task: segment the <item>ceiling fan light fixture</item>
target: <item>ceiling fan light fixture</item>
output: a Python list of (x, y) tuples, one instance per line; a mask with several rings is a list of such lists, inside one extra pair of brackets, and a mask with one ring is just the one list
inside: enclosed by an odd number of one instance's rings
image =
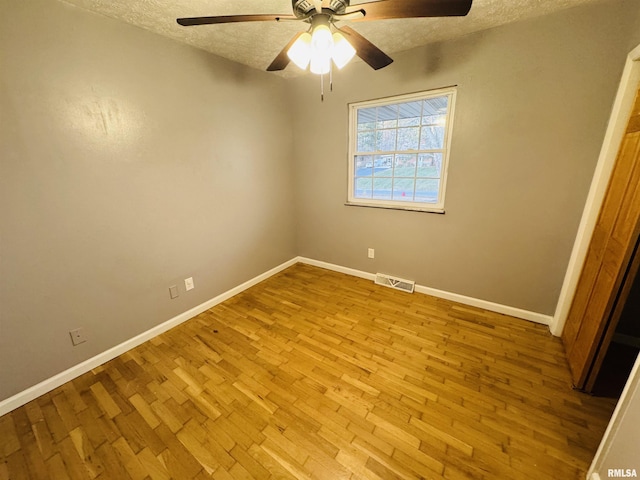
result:
[(333, 48), (332, 57), (334, 62), (338, 69), (342, 69), (355, 55), (356, 51), (354, 48), (341, 33), (335, 32), (333, 35)]
[[(333, 37), (328, 24), (318, 22), (313, 27), (311, 38), (311, 46), (310, 51), (311, 55), (310, 62), (310, 69), (312, 73), (321, 75), (329, 73), (334, 45)], [(322, 17), (320, 20), (324, 20)]]
[(311, 56), (310, 65), (310, 71), (315, 74), (323, 75), (330, 72), (331, 65), (331, 56), (324, 54), (315, 54)]
[(330, 52), (333, 47), (333, 38), (329, 26), (325, 24), (321, 23), (314, 26), (311, 36), (311, 47), (314, 52)]
[(286, 54), (293, 63), (303, 70), (305, 70), (309, 64), (311, 59), (311, 44), (312, 36), (306, 32), (299, 36), (299, 37), (289, 49)]

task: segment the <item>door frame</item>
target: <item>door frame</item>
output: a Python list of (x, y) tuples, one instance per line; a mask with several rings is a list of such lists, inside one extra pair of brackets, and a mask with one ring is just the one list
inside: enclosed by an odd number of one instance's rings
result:
[(556, 336), (561, 336), (565, 325), (586, 257), (587, 253), (611, 175), (634, 102), (640, 80), (640, 44), (628, 54), (599, 157), (589, 191), (563, 283), (554, 315), (549, 328), (552, 334)]

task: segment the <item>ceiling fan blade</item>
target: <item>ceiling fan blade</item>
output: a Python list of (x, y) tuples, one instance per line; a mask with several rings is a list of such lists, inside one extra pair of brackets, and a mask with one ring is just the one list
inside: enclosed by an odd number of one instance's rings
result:
[(304, 32), (299, 32), (294, 36), (275, 58), (272, 62), (267, 68), (267, 71), (279, 71), (284, 70), (289, 63), (290, 63), (290, 59), (287, 54), (288, 51), (293, 44)]
[(177, 19), (177, 23), (183, 26), (190, 26), (216, 24), (243, 22), (270, 21), (291, 20), (296, 20), (297, 16), (289, 15), (256, 14), (257, 15), (241, 15), (219, 16), (198, 17), (180, 18)]
[(347, 26), (343, 26), (339, 30), (346, 35), (344, 36), (354, 48), (358, 56), (370, 66), (374, 69), (377, 70), (387, 66), (393, 62), (393, 60), (371, 42), (354, 30)]
[(357, 4), (346, 10), (346, 13), (361, 9), (365, 10), (366, 14), (364, 18), (353, 20), (356, 21), (365, 21), (387, 19), (428, 17), (463, 16), (467, 15), (472, 5), (472, 0), (382, 0)]

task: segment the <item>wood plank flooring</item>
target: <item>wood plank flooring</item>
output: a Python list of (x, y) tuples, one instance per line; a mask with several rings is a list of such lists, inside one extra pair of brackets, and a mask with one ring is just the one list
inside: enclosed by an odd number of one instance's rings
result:
[(534, 479), (583, 478), (612, 412), (615, 401), (587, 396), (570, 389), (570, 376), (560, 340), (551, 336), (547, 327), (420, 294), (412, 295), (378, 286), (369, 281), (301, 264), (297, 264), (164, 334), (0, 418), (0, 479), (289, 479)]

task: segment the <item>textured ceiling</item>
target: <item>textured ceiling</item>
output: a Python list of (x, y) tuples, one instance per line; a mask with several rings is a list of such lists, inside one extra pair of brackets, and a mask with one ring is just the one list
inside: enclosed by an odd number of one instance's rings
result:
[[(287, 22), (258, 22), (182, 27), (175, 22), (180, 17), (266, 13), (273, 14), (291, 14), (291, 0), (63, 0), (81, 8), (123, 21), (263, 71), (294, 34), (307, 26), (297, 21)], [(465, 17), (407, 19), (352, 23), (352, 27), (388, 54), (404, 50), (436, 41), (444, 40), (500, 25), (545, 14), (597, 0), (474, 0), (470, 13)], [(301, 72), (292, 64), (284, 72), (284, 76), (293, 76)], [(352, 0), (351, 5), (362, 4), (364, 0)]]

